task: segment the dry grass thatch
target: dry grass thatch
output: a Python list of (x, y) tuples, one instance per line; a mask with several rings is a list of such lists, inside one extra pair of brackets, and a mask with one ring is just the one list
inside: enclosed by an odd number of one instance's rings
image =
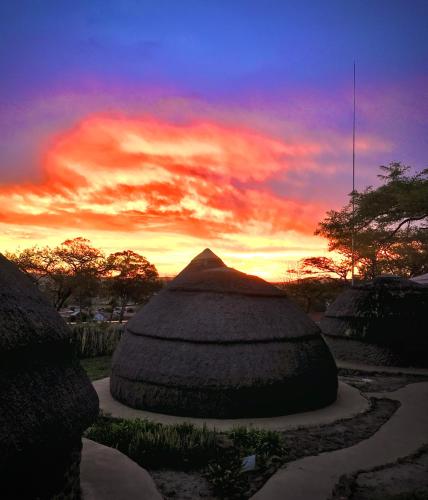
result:
[(379, 277), (371, 282), (353, 287), (342, 293), (328, 309), (321, 323), (321, 327), (330, 347), (339, 359), (374, 364), (397, 365), (415, 365), (428, 366), (428, 339), (426, 321), (428, 306), (428, 288), (406, 279), (395, 277)]
[(231, 417), (275, 415), (321, 407), (335, 401), (337, 390), (337, 377), (335, 363), (320, 334), (318, 327), (278, 289), (260, 279), (226, 267), (222, 261), (208, 249), (198, 256), (160, 293), (156, 296), (129, 322), (113, 359), (111, 383), (111, 390), (114, 397), (128, 405), (167, 413), (211, 417)]
[(0, 468), (2, 479), (2, 492), (6, 497), (21, 498), (33, 497), (48, 498), (59, 492), (73, 491), (78, 487), (80, 451), (82, 431), (93, 421), (98, 412), (98, 397), (74, 355), (67, 326), (54, 309), (50, 306), (36, 287), (16, 266), (0, 255)]

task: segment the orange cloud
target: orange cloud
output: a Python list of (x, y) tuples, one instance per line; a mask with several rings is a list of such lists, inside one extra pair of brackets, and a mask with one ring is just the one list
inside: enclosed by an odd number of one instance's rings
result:
[(289, 231), (310, 234), (327, 207), (296, 199), (286, 199), (274, 194), (267, 183), (278, 173), (286, 173), (296, 169), (300, 161), (309, 166), (312, 158), (320, 152), (320, 145), (311, 142), (288, 143), (242, 128), (225, 127), (214, 123), (196, 123), (188, 125), (174, 125), (149, 118), (127, 119), (96, 116), (85, 120), (72, 130), (57, 139), (45, 154), (40, 182), (0, 187), (1, 222), (8, 225), (35, 226), (46, 228), (72, 228), (108, 231), (135, 231), (142, 230), (160, 233), (181, 234), (203, 239), (219, 239), (236, 234), (273, 234)]

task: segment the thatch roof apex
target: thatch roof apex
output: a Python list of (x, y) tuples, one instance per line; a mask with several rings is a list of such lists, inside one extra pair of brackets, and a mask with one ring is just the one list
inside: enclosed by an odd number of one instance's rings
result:
[(193, 258), (192, 261), (202, 260), (206, 260), (215, 259), (221, 260), (211, 249), (207, 248)]
[(167, 289), (171, 291), (214, 292), (214, 293), (266, 296), (271, 297), (284, 296), (285, 293), (257, 276), (252, 276), (229, 267), (216, 255), (208, 248), (199, 254), (167, 285)]

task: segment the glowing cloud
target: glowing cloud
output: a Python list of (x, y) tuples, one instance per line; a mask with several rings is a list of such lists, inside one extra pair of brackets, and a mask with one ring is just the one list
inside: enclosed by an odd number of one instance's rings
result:
[(266, 181), (279, 172), (286, 172), (296, 168), (296, 159), (306, 159), (320, 151), (319, 145), (308, 143), (290, 144), (243, 129), (229, 128), (212, 123), (197, 123), (189, 125), (174, 125), (149, 119), (132, 120), (101, 117), (93, 117), (82, 122), (76, 128), (57, 139), (45, 156), (40, 183), (4, 187), (0, 189), (0, 202), (5, 208), (0, 216), (2, 223), (34, 226), (127, 231), (142, 229), (156, 232), (179, 233), (205, 239), (218, 239), (235, 233), (268, 234), (292, 230), (304, 233), (312, 233), (315, 219), (325, 208), (301, 200), (280, 198), (268, 189)]

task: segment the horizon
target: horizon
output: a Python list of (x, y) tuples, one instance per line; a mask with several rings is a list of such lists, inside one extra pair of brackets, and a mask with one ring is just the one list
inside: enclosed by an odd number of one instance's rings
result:
[(175, 275), (202, 249), (209, 246), (230, 266), (270, 281), (279, 281), (304, 257), (329, 255), (326, 240), (312, 234), (328, 210), (341, 208), (348, 200), (352, 185), (352, 99), (354, 59), (357, 67), (357, 94), (356, 189), (377, 184), (378, 167), (399, 160), (419, 171), (426, 166), (426, 133), (428, 118), (428, 48), (425, 21), (428, 11), (427, 2), (415, 1), (410, 7), (402, 0), (391, 2), (308, 2), (303, 5), (286, 5), (281, 2), (200, 3), (195, 1), (147, 3), (124, 2), (118, 5), (81, 1), (70, 6), (41, 2), (36, 10), (30, 3), (0, 5), (4, 41), (0, 57), (1, 81), (0, 148), (0, 252), (35, 246), (56, 246), (66, 239), (82, 236), (107, 253), (129, 248), (147, 257), (164, 277)]

